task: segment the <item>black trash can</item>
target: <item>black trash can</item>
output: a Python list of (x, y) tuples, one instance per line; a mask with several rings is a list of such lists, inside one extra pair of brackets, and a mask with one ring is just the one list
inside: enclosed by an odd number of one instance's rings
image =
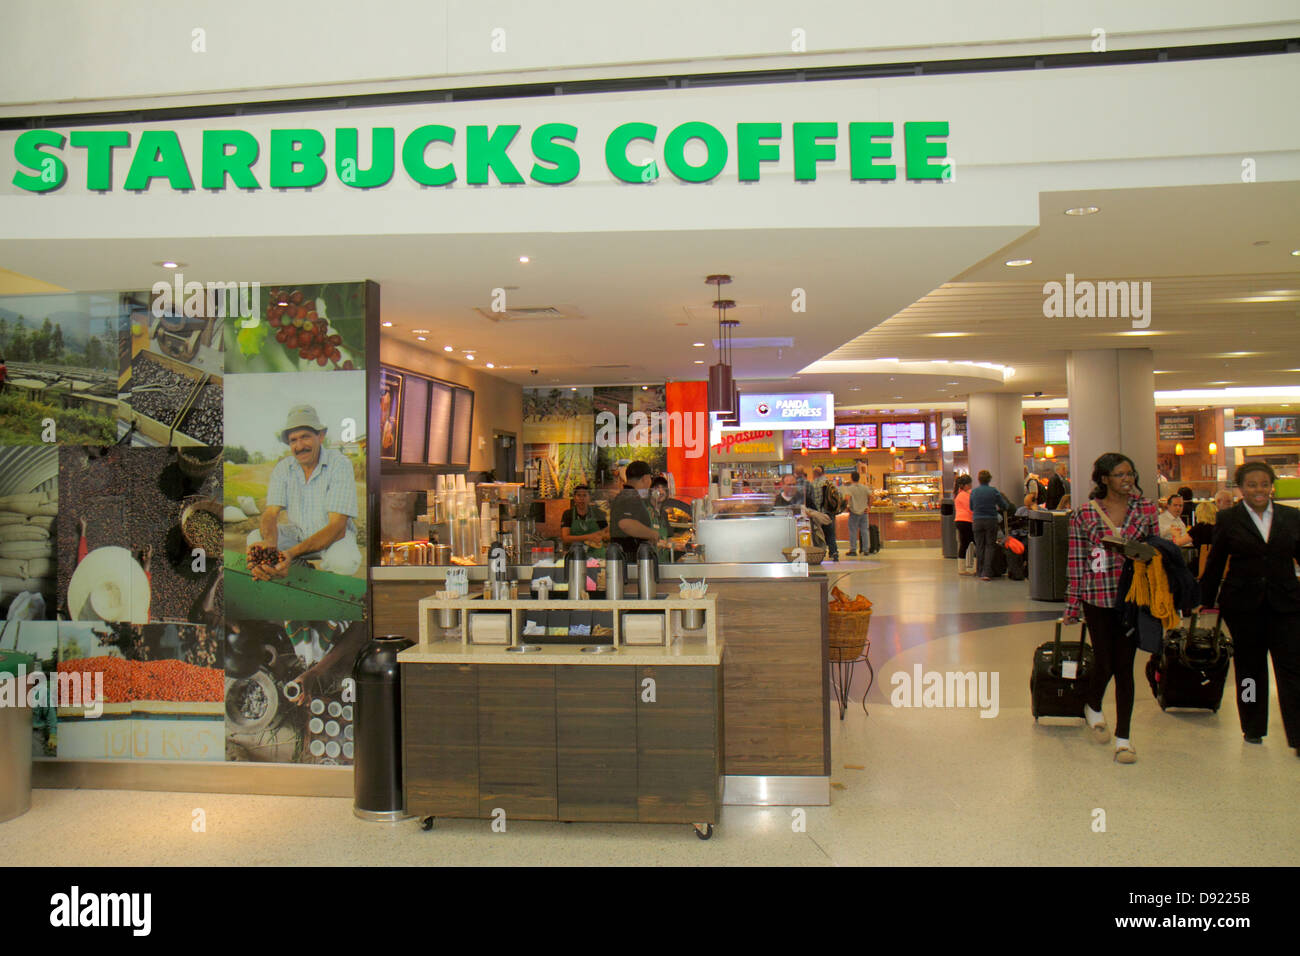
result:
[(355, 720), (354, 815), (369, 821), (390, 822), (406, 819), (402, 770), (400, 671), (396, 654), (416, 643), (400, 635), (385, 635), (372, 639), (360, 652), (353, 670), (356, 694)]
[(1067, 586), (1068, 532), (1069, 512), (1034, 511), (1029, 514), (1028, 564), (1030, 599), (1044, 601), (1065, 601)]
[(958, 537), (955, 518), (955, 505), (953, 499), (945, 498), (940, 501), (942, 557), (947, 558), (958, 558)]

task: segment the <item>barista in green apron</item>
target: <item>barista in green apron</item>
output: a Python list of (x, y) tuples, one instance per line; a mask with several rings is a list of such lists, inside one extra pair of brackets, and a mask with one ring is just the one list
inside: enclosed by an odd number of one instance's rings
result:
[[(652, 520), (651, 526), (659, 536), (661, 544), (669, 541), (671, 534), (671, 529), (667, 520), (665, 510), (665, 503), (668, 493), (668, 480), (662, 476), (656, 476), (652, 481), (650, 489), (648, 507)], [(671, 547), (657, 547), (658, 558), (661, 564), (673, 561), (673, 553)]]
[(601, 558), (605, 556), (604, 542), (608, 539), (608, 523), (599, 512), (593, 509), (590, 502), (590, 488), (586, 485), (580, 485), (575, 488), (571, 508), (564, 512), (561, 519), (561, 540), (567, 546), (577, 543), (585, 544), (588, 557)]

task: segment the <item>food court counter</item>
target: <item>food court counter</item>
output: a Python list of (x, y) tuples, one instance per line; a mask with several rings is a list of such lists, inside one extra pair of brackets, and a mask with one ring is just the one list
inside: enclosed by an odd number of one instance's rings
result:
[[(721, 648), (722, 684), (724, 803), (745, 805), (827, 805), (830, 799), (830, 707), (828, 677), (827, 615), (828, 587), (825, 574), (802, 575), (789, 564), (679, 564), (661, 566), (659, 591), (672, 593), (676, 579), (708, 580), (708, 595), (717, 601), (717, 645)], [(397, 633), (416, 641), (420, 634), (419, 602), (441, 590), (448, 567), (373, 567), (371, 571), (375, 634)], [(443, 646), (437, 653), (492, 655), (496, 660), (511, 656), (501, 648), (472, 653)], [(487, 566), (466, 567), (471, 588), (487, 579)], [(532, 567), (512, 567), (510, 577), (524, 582), (532, 577)], [(566, 607), (597, 606), (598, 601), (566, 602)], [(605, 657), (627, 661), (622, 652)], [(577, 653), (550, 650), (545, 656)], [(626, 593), (635, 593), (634, 582)]]

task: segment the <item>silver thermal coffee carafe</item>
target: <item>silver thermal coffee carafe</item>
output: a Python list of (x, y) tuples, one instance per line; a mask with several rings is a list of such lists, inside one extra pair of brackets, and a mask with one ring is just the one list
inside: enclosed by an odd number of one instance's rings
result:
[(642, 542), (638, 548), (637, 555), (638, 595), (640, 599), (652, 599), (656, 597), (658, 579), (659, 563), (656, 549), (648, 542)]
[(606, 600), (622, 600), (624, 595), (624, 587), (627, 577), (627, 567), (621, 547), (616, 542), (611, 542), (606, 549), (605, 577), (606, 581)]
[(574, 601), (587, 599), (586, 586), (586, 547), (582, 544), (574, 544), (569, 551), (565, 563), (568, 586), (568, 599)]

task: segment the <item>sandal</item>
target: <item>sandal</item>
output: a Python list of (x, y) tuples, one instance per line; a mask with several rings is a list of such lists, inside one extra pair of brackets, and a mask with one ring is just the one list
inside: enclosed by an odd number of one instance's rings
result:
[(1116, 749), (1114, 760), (1119, 763), (1126, 764), (1132, 764), (1136, 762), (1137, 758), (1135, 750), (1129, 747), (1124, 747)]

